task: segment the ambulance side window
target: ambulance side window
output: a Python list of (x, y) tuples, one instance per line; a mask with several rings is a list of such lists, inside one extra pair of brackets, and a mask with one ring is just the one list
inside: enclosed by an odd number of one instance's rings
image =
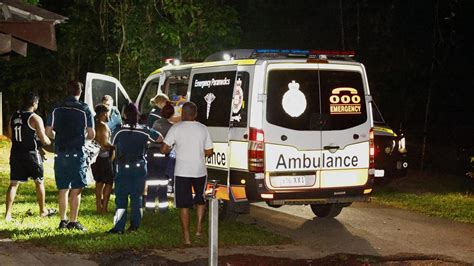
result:
[(143, 114), (148, 114), (152, 108), (153, 106), (150, 104), (150, 100), (155, 97), (158, 91), (159, 82), (159, 78), (156, 79), (152, 80), (151, 80), (147, 85), (140, 101), (140, 107), (139, 105), (140, 113)]
[(102, 103), (102, 97), (105, 95), (109, 95), (115, 100), (114, 104), (117, 105), (116, 98), (116, 87), (115, 83), (109, 81), (97, 79), (93, 79), (92, 82), (92, 92), (93, 90), (92, 98), (93, 106), (90, 108), (93, 108), (98, 104)]
[(232, 127), (247, 127), (248, 105), (249, 80), (249, 72), (238, 72), (234, 89), (234, 93), (232, 101), (232, 105), (231, 110), (232, 108), (231, 123)]

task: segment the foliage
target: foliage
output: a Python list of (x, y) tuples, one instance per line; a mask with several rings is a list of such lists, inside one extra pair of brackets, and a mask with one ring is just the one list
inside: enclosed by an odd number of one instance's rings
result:
[[(178, 210), (172, 207), (167, 214), (151, 213), (145, 213), (141, 228), (137, 232), (121, 235), (112, 235), (104, 233), (113, 227), (113, 214), (99, 215), (95, 213), (95, 195), (92, 187), (87, 189), (83, 192), (81, 205), (80, 222), (88, 228), (87, 233), (56, 230), (60, 219), (57, 215), (49, 218), (38, 218), (37, 213), (37, 206), (33, 181), (20, 185), (13, 209), (13, 221), (8, 223), (3, 220), (0, 224), (0, 233), (18, 241), (26, 241), (47, 247), (74, 252), (101, 253), (107, 251), (128, 250), (132, 249), (136, 250), (181, 247), (181, 233)], [(241, 245), (268, 245), (288, 243), (289, 239), (265, 231), (254, 225), (226, 221), (219, 224), (220, 245), (224, 246)], [(9, 182), (8, 151), (11, 144), (6, 141), (0, 141), (0, 197), (0, 215), (3, 219), (5, 207), (5, 195)], [(47, 207), (56, 207), (56, 190), (54, 183), (53, 160), (50, 153), (45, 166), (46, 199)], [(193, 246), (206, 246), (208, 237), (193, 238)], [(114, 209), (113, 197), (109, 208)], [(196, 218), (192, 217), (192, 229)], [(204, 227), (207, 228), (207, 221)]]
[(373, 197), (374, 201), (380, 203), (398, 208), (416, 211), (433, 216), (441, 217), (468, 223), (474, 223), (474, 181), (462, 176), (450, 176), (438, 174), (415, 172), (406, 177), (394, 180), (390, 183), (381, 187), (375, 187)]
[(141, 85), (148, 74), (162, 65), (164, 58), (175, 57), (198, 59), (202, 60), (207, 55), (218, 50), (234, 46), (239, 40), (240, 30), (236, 11), (230, 5), (210, 0), (199, 1), (145, 0), (87, 0), (61, 1), (43, 0), (39, 2), (41, 7), (68, 17), (67, 22), (56, 26), (57, 33), (58, 51), (54, 52), (29, 44), (27, 58), (14, 57), (9, 61), (0, 60), (0, 87), (6, 101), (4, 108), (4, 120), (19, 106), (18, 102), (22, 93), (33, 89), (38, 91), (42, 99), (39, 112), (44, 115), (49, 111), (52, 104), (64, 95), (64, 85), (68, 80), (77, 79), (84, 81), (86, 72), (105, 73), (119, 78), (133, 100), (138, 93)]

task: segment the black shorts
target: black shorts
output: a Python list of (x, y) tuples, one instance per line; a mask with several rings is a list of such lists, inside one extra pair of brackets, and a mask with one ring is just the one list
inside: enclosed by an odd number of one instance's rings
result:
[[(193, 177), (185, 177), (175, 176), (175, 204), (176, 208), (191, 208), (195, 204), (199, 205), (205, 204), (205, 200), (204, 197), (206, 181), (206, 176), (201, 177), (197, 178)], [(195, 194), (193, 199), (193, 188)]]
[(10, 177), (11, 181), (25, 182), (30, 178), (36, 181), (43, 182), (43, 162), (39, 152), (35, 151), (31, 151), (27, 153), (17, 154), (12, 154), (10, 158)]
[(108, 184), (112, 185), (114, 180), (114, 175), (112, 163), (110, 156), (106, 156), (104, 157), (98, 156), (96, 159), (95, 163), (91, 165), (91, 167), (94, 179), (97, 182)]

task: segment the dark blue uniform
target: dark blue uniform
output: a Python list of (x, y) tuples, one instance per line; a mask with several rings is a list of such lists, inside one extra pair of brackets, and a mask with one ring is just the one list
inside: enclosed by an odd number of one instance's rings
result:
[(125, 124), (120, 127), (115, 133), (112, 139), (112, 144), (115, 145), (116, 157), (115, 199), (116, 209), (114, 220), (114, 226), (113, 230), (118, 231), (124, 231), (127, 218), (128, 197), (130, 196), (131, 220), (131, 227), (139, 228), (142, 215), (141, 211), (142, 197), (147, 171), (147, 162), (145, 158), (146, 149), (148, 141), (155, 141), (160, 135), (158, 132), (143, 125), (138, 125), (135, 127)]
[(43, 180), (43, 169), (42, 160), (38, 150), (41, 144), (38, 139), (35, 129), (31, 127), (28, 122), (34, 113), (27, 111), (18, 111), (11, 117), (10, 125), (12, 132), (12, 144), (10, 156), (10, 177), (12, 181), (18, 181), (23, 182), (27, 181), (29, 177), (33, 178), (34, 180), (41, 181)]
[(160, 113), (161, 113), (161, 109), (157, 108), (153, 108), (149, 114), (147, 121), (147, 125), (149, 128), (153, 128), (153, 125), (155, 121), (161, 118)]
[(53, 128), (56, 133), (55, 138), (55, 172), (56, 184), (58, 189), (82, 188), (87, 185), (87, 179), (86, 175), (87, 167), (86, 154), (84, 148), (86, 136), (86, 128), (94, 128), (94, 122), (93, 117), (87, 104), (81, 102), (70, 96), (64, 102), (57, 104), (48, 118), (47, 125)]

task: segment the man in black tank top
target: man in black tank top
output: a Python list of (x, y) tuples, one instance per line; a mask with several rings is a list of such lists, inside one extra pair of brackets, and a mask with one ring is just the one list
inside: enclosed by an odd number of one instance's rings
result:
[(35, 182), (40, 214), (41, 217), (48, 216), (56, 212), (54, 210), (45, 208), (45, 191), (43, 181), (43, 165), (42, 158), (40, 154), (41, 145), (51, 145), (50, 139), (46, 136), (43, 121), (34, 111), (38, 108), (39, 97), (35, 94), (30, 92), (24, 95), (23, 100), (23, 109), (14, 113), (11, 118), (9, 127), (12, 140), (12, 144), (10, 156), (10, 177), (11, 181), (6, 196), (6, 208), (5, 219), (8, 221), (12, 219), (12, 207), (13, 203), (19, 183), (25, 182), (31, 177)]

